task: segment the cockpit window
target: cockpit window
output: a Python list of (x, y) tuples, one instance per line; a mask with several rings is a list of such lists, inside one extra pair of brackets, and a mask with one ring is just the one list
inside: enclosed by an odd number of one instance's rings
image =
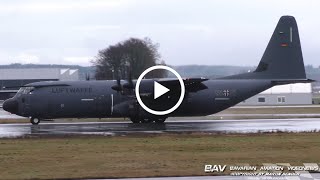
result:
[(19, 98), (23, 92), (25, 88), (26, 87), (21, 87), (15, 95), (15, 97)]
[(25, 94), (29, 94), (34, 88), (35, 87), (26, 87), (23, 91), (22, 93)]
[(24, 92), (25, 87), (22, 87), (22, 89), (21, 87), (17, 93), (18, 94), (22, 94), (23, 90)]
[(24, 94), (28, 94), (34, 90), (34, 87), (21, 87), (17, 93), (19, 95)]

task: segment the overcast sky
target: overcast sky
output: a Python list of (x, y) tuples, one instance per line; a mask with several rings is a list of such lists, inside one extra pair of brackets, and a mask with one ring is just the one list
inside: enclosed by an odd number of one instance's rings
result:
[(298, 23), (305, 64), (320, 65), (320, 38), (319, 34), (320, 28), (320, 1), (314, 0), (303, 1), (287, 0), (223, 0), (219, 1), (211, 0), (72, 0), (0, 0), (0, 64), (21, 63), (66, 64), (91, 65), (90, 61), (97, 54), (98, 50), (131, 37), (143, 38), (148, 36), (155, 42), (160, 44), (159, 51), (166, 63), (172, 65), (198, 64), (205, 65), (257, 65), (268, 42), (277, 22), (282, 15), (294, 15)]

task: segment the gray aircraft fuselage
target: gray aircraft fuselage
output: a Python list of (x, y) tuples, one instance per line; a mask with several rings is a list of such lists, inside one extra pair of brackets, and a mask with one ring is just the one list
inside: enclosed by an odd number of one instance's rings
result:
[[(53, 118), (84, 118), (123, 117), (130, 117), (130, 107), (126, 103), (122, 108), (121, 103), (125, 103), (132, 99), (110, 88), (111, 86), (115, 85), (115, 81), (71, 81), (63, 83), (70, 86), (52, 86), (33, 89), (30, 93), (27, 87), (21, 89), (12, 99), (18, 102), (18, 108), (15, 114), (26, 117)], [(187, 94), (179, 108), (168, 116), (202, 116), (216, 113), (236, 104), (254, 95), (271, 87), (272, 85), (271, 80), (218, 80), (209, 80), (202, 83), (208, 88), (197, 92)], [(140, 114), (141, 118), (146, 118), (152, 115), (139, 108)], [(142, 83), (149, 80), (142, 80)]]

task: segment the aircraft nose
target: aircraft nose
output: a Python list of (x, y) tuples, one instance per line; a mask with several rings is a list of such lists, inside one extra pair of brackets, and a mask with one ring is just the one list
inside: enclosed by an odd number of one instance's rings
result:
[(18, 112), (18, 102), (14, 99), (10, 98), (10, 99), (5, 100), (3, 104), (3, 108), (4, 110), (9, 112), (15, 114)]

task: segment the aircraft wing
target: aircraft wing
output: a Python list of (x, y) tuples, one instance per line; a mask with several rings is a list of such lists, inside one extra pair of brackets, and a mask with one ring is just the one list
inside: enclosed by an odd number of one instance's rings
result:
[[(202, 83), (203, 82), (209, 80), (206, 78), (184, 78), (183, 80), (185, 87), (186, 93), (191, 92), (195, 92), (203, 90), (208, 88), (207, 86)], [(170, 79), (166, 78), (167, 79), (158, 79), (154, 81), (156, 81), (171, 90), (169, 91), (171, 92), (175, 92), (180, 91), (180, 84), (178, 79), (174, 78)], [(143, 98), (148, 99), (153, 97), (153, 93), (151, 90), (150, 92), (146, 92), (140, 93), (140, 97)], [(136, 98), (135, 95), (128, 95), (128, 97)]]
[[(185, 88), (187, 92), (195, 92), (200, 91), (208, 88), (207, 87), (207, 86), (202, 83), (203, 82), (209, 80), (206, 78), (200, 77), (202, 78), (184, 78), (183, 80), (185, 87)], [(158, 79), (157, 82), (168, 88), (172, 91), (176, 90), (180, 90), (180, 84), (178, 79)]]

